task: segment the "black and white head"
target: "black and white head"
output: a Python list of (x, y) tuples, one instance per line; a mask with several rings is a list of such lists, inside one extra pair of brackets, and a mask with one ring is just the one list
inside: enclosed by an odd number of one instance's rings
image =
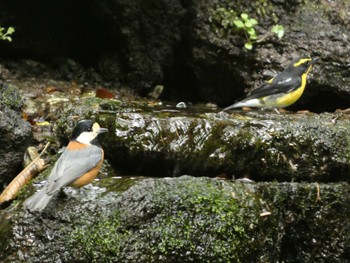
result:
[(96, 122), (91, 121), (93, 120), (82, 120), (80, 121), (79, 121), (74, 129), (71, 139), (79, 142), (85, 144), (93, 144), (93, 141), (96, 140), (98, 135), (102, 133), (108, 132), (108, 129), (104, 128), (101, 128), (99, 124)]
[(293, 60), (292, 61), (288, 66), (285, 71), (287, 71), (291, 73), (295, 73), (296, 75), (300, 75), (307, 72), (318, 59), (319, 58), (313, 59), (309, 57), (301, 57)]

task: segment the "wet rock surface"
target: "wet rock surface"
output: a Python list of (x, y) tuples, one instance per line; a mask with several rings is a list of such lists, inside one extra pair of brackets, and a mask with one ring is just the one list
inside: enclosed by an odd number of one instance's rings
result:
[[(118, 113), (113, 128), (116, 132), (104, 140), (108, 154), (116, 168), (125, 173), (138, 174), (177, 176), (183, 174), (201, 175), (211, 177), (221, 175), (238, 178), (245, 177), (260, 181), (305, 181), (314, 182), (349, 181), (350, 162), (349, 155), (350, 143), (348, 135), (350, 120), (347, 115), (317, 114), (279, 114), (268, 112), (254, 111), (246, 113), (242, 112), (229, 114), (221, 112), (205, 113), (189, 113), (164, 108), (150, 112), (132, 112)], [(114, 123), (114, 116), (108, 120)], [(102, 123), (104, 117), (102, 113), (101, 119)]]
[[(16, 30), (13, 43), (0, 43), (1, 54), (0, 75), (6, 85), (0, 84), (0, 169), (7, 181), (16, 175), (26, 146), (30, 142), (39, 146), (51, 140), (48, 158), (49, 168), (23, 190), (15, 201), (0, 210), (0, 262), (226, 262), (230, 261), (269, 262), (345, 262), (350, 259), (349, 192), (350, 158), (349, 116), (347, 112), (325, 113), (349, 107), (349, 6), (346, 1), (230, 1), (224, 0), (206, 1), (84, 1), (45, 3), (41, 1), (20, 3), (13, 1), (3, 1), (0, 13), (2, 26), (14, 26)], [(107, 160), (101, 175), (107, 176), (80, 190), (67, 188), (56, 197), (43, 213), (32, 214), (22, 209), (22, 201), (33, 193), (49, 173), (60, 147), (65, 146), (76, 120), (91, 117), (110, 130), (109, 136), (101, 137)], [(144, 96), (156, 86), (164, 88), (162, 98), (185, 101), (209, 101), (223, 106), (231, 103), (249, 89), (272, 77), (286, 66), (292, 58), (303, 54), (321, 58), (309, 76), (305, 94), (290, 110), (306, 109), (323, 114), (289, 112), (278, 115), (271, 112), (256, 111), (223, 113), (215, 107), (186, 105), (181, 109), (170, 103), (137, 97), (130, 89)], [(255, 44), (252, 52), (244, 49), (245, 35), (241, 32), (224, 28), (218, 11), (232, 8), (238, 15), (245, 12), (259, 21), (257, 31), (264, 36), (276, 22), (285, 26), (285, 36), (281, 39), (273, 37)], [(108, 98), (96, 94), (108, 87)], [(21, 117), (30, 123), (36, 140), (32, 141), (30, 126)], [(139, 180), (129, 179), (134, 174)]]
[[(97, 98), (93, 90), (87, 91), (81, 86), (66, 82), (49, 81), (40, 86), (32, 85), (33, 89), (21, 89), (23, 94), (29, 94), (33, 91), (44, 90), (36, 96), (25, 96), (24, 113), (30, 111), (35, 121), (48, 119), (50, 137), (40, 136), (43, 131), (35, 130), (36, 140), (43, 142), (48, 138), (57, 144), (51, 149), (56, 153), (59, 147), (64, 146), (76, 119), (93, 118), (110, 130), (109, 136), (101, 137), (107, 160), (99, 180), (88, 186), (77, 190), (68, 187), (53, 200), (44, 212), (31, 214), (23, 209), (22, 202), (34, 192), (49, 173), (50, 167), (27, 187), (10, 206), (0, 211), (2, 222), (0, 230), (0, 258), (2, 262), (46, 262), (59, 261), (68, 262), (107, 261), (130, 262), (201, 262), (249, 260), (255, 262), (278, 261), (325, 262), (330, 259), (341, 262), (349, 257), (350, 227), (347, 220), (350, 215), (349, 170), (349, 143), (347, 133), (350, 123), (349, 116), (344, 113), (330, 114), (301, 113), (297, 114), (255, 111), (224, 113), (214, 108), (202, 107), (190, 107), (182, 109), (155, 101), (140, 101)], [(211, 177), (237, 178), (244, 177), (244, 183), (249, 178), (261, 182), (244, 184), (240, 181), (203, 178), (202, 174)], [(177, 178), (140, 178), (133, 180), (124, 175), (171, 176), (182, 176)], [(27, 87), (32, 81), (10, 81), (16, 87)], [(55, 87), (61, 88), (51, 93), (44, 87)], [(309, 183), (294, 183), (290, 181), (306, 181)], [(285, 183), (265, 182), (279, 180)], [(57, 159), (51, 156), (51, 164)], [(180, 175), (190, 173), (194, 177)], [(52, 111), (57, 114), (45, 115)], [(41, 126), (34, 123), (33, 128)]]
[[(279, 261), (307, 262), (343, 261), (349, 258), (350, 227), (348, 220), (350, 213), (348, 184), (282, 183), (255, 183), (247, 184), (232, 181), (184, 176), (178, 178), (144, 179), (130, 183), (126, 180), (127, 190), (119, 192), (124, 180), (105, 178), (78, 191), (68, 188), (49, 205), (42, 214), (31, 214), (23, 210), (20, 201), (10, 209), (1, 211), (3, 222), (1, 228), (2, 237), (0, 258), (5, 262), (50, 262), (54, 261), (73, 262), (85, 262), (89, 261), (104, 262), (112, 261), (125, 262), (203, 262), (252, 261), (256, 262)], [(108, 191), (104, 186), (104, 179), (109, 187)]]
[[(102, 142), (107, 158), (110, 159), (115, 169), (124, 175), (169, 176), (179, 176), (183, 174), (190, 174), (196, 176), (222, 176), (237, 178), (246, 177), (259, 181), (291, 181), (326, 182), (349, 181), (350, 161), (350, 143), (348, 133), (350, 122), (349, 116), (346, 112), (317, 114), (302, 112), (295, 114), (288, 112), (278, 114), (272, 111), (234, 111), (228, 113), (206, 106), (195, 106), (181, 109), (170, 103), (148, 100), (140, 100), (117, 93), (114, 99), (97, 98), (94, 90), (69, 81), (56, 81), (48, 79), (38, 84), (30, 78), (20, 80), (12, 79), (8, 82), (15, 88), (20, 90), (25, 99), (23, 110), (33, 124), (34, 135), (37, 141), (43, 144), (49, 139), (52, 143), (52, 150), (57, 152), (59, 148), (66, 145), (74, 124), (78, 119), (93, 118), (110, 131), (108, 136), (103, 136)], [(47, 121), (44, 127), (39, 123), (43, 121)]]
[[(214, 108), (198, 107), (177, 108), (173, 105), (150, 100), (136, 101), (132, 98), (110, 99), (97, 98), (94, 91), (68, 81), (46, 80), (39, 85), (31, 79), (13, 80), (8, 82), (25, 96), (23, 111), (31, 116), (35, 137), (39, 143), (49, 139), (56, 143), (51, 150), (56, 154), (60, 146), (64, 146), (77, 119), (92, 118), (110, 130), (109, 136), (101, 137), (107, 160), (100, 180), (80, 190), (67, 188), (52, 201), (44, 212), (32, 214), (22, 209), (22, 202), (34, 192), (49, 173), (50, 167), (30, 184), (9, 206), (0, 211), (2, 222), (0, 230), (0, 257), (3, 262), (43, 262), (62, 261), (66, 262), (107, 261), (138, 262), (223, 261), (248, 259), (255, 262), (278, 261), (294, 261), (305, 262), (315, 260), (325, 262), (330, 259), (340, 261), (349, 258), (349, 185), (349, 142), (347, 133), (350, 123), (347, 113), (326, 114), (301, 113), (297, 114), (256, 111), (224, 113)], [(180, 176), (189, 172), (193, 177), (130, 180), (125, 175), (138, 175), (159, 177)], [(249, 178), (260, 182), (245, 184), (240, 181), (203, 178), (202, 176), (226, 178), (243, 178), (246, 183)], [(48, 129), (39, 125), (40, 120), (48, 120)], [(51, 165), (57, 158), (51, 155)], [(118, 179), (119, 175), (124, 175), (124, 179)]]
[[(327, 114), (315, 114), (306, 112), (295, 114), (288, 112), (280, 114), (270, 111), (234, 111), (230, 113), (221, 112), (217, 109), (206, 107), (191, 107), (184, 109), (175, 108), (175, 105), (153, 101), (136, 101), (123, 97), (119, 99), (105, 99), (97, 98), (92, 90), (83, 92), (84, 88), (70, 83), (50, 82), (48, 87), (60, 87), (58, 92), (44, 92), (34, 98), (28, 98), (27, 89), (22, 89), (23, 93), (28, 99), (23, 110), (36, 119), (49, 121), (48, 126), (35, 126), (35, 138), (44, 143), (49, 135), (57, 148), (65, 145), (76, 120), (86, 118), (95, 118), (102, 126), (110, 129), (108, 136), (103, 136), (102, 141), (107, 157), (111, 160), (115, 169), (125, 175), (178, 176), (185, 174), (214, 177), (220, 175), (237, 178), (246, 177), (260, 181), (295, 181), (324, 182), (349, 181), (350, 161), (350, 142), (347, 134), (350, 124), (349, 116), (345, 113)], [(18, 87), (29, 86), (28, 82), (17, 83)], [(32, 86), (31, 92), (43, 88)]]

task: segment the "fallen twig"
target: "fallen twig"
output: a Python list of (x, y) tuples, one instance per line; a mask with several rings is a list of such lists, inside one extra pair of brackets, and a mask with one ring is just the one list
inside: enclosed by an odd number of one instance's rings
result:
[(45, 161), (41, 158), (40, 158), (42, 155), (46, 150), (50, 143), (48, 142), (45, 146), (41, 153), (28, 165), (18, 174), (4, 190), (1, 194), (0, 197), (0, 204), (11, 200), (15, 198), (20, 190), (25, 185), (36, 175), (42, 170), (45, 168)]

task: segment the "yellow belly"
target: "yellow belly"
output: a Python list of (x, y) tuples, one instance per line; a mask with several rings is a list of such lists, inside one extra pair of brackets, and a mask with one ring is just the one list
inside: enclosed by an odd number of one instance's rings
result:
[(292, 92), (279, 94), (270, 96), (268, 96), (262, 99), (264, 104), (268, 105), (268, 106), (281, 108), (289, 106), (296, 102), (302, 95), (305, 89), (306, 83), (306, 79), (307, 73), (302, 74), (302, 82), (300, 87)]
[(281, 97), (276, 100), (276, 104), (280, 107), (286, 107), (291, 105), (297, 101), (301, 96), (302, 95), (305, 88), (305, 85), (300, 88)]

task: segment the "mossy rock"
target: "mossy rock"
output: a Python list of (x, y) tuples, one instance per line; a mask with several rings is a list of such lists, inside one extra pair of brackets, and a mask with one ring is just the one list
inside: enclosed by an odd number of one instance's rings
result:
[(350, 192), (348, 183), (321, 184), (313, 183), (245, 183), (233, 181), (183, 176), (178, 178), (148, 179), (135, 180), (106, 178), (80, 190), (67, 189), (49, 204), (43, 212), (33, 214), (22, 210), (21, 200), (6, 210), (2, 210), (1, 247), (0, 257), (3, 262), (51, 262), (59, 259), (65, 262), (275, 262), (279, 261), (292, 262), (343, 262), (350, 257), (350, 224), (347, 223), (350, 216)]
[(307, 181), (312, 182), (349, 181), (350, 167), (350, 137), (348, 133), (350, 126), (350, 120), (347, 115), (337, 114), (278, 114), (254, 111), (246, 113), (238, 112), (230, 115), (222, 112), (218, 113), (199, 113), (173, 112), (164, 110), (150, 112), (119, 112), (114, 120), (114, 114), (105, 119), (104, 127), (110, 125), (117, 132), (103, 139), (103, 143), (116, 169), (125, 174), (140, 174), (152, 176), (177, 176), (183, 174), (191, 174), (197, 176), (213, 176), (224, 174), (229, 177), (248, 177), (254, 180), (263, 181)]

